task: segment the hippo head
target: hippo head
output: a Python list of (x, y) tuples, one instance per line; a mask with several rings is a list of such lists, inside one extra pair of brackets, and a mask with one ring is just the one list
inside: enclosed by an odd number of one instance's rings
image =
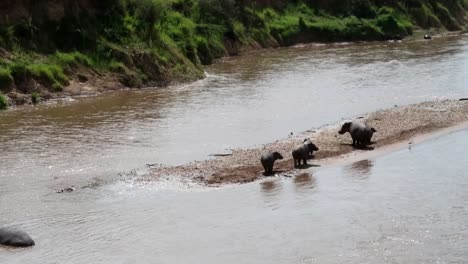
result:
[(312, 142), (310, 139), (306, 138), (305, 140), (304, 138), (303, 144), (306, 145), (310, 152), (317, 151), (320, 149), (314, 144)]
[(319, 149), (316, 145), (311, 142), (308, 144), (307, 143), (308, 149), (309, 147), (310, 152), (316, 151), (320, 150)]
[(372, 133), (377, 132), (377, 130), (372, 127), (371, 129)]
[(340, 130), (338, 132), (339, 134), (343, 134), (347, 132), (349, 132), (351, 124), (353, 123), (351, 122), (345, 122), (342, 126)]
[(279, 160), (283, 159), (283, 156), (278, 152), (274, 152), (273, 155), (275, 159), (279, 159)]

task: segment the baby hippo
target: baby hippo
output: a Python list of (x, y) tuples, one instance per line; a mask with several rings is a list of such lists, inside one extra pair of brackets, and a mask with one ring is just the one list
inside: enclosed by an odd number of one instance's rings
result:
[(349, 132), (352, 138), (353, 142), (353, 146), (358, 146), (356, 145), (365, 146), (371, 144), (371, 139), (373, 135), (374, 132), (378, 131), (372, 127), (358, 123), (354, 122), (345, 122), (342, 126), (338, 133), (341, 134), (345, 134), (343, 133)]
[(28, 234), (22, 231), (14, 229), (8, 228), (0, 228), (0, 244), (2, 245), (16, 247), (26, 247), (33, 246), (36, 244), (35, 243)]
[(284, 158), (283, 157), (280, 153), (276, 152), (272, 152), (274, 153), (267, 153), (262, 155), (261, 158), (261, 162), (265, 171), (265, 175), (270, 174), (273, 172), (273, 166), (276, 160), (280, 160)]
[(311, 142), (310, 139), (305, 139), (302, 145), (297, 146), (292, 152), (292, 154), (294, 161), (294, 166), (295, 168), (301, 165), (301, 161), (302, 159), (304, 165), (307, 165), (307, 160), (313, 157), (313, 155), (312, 157), (313, 151), (318, 151), (319, 149), (316, 145)]

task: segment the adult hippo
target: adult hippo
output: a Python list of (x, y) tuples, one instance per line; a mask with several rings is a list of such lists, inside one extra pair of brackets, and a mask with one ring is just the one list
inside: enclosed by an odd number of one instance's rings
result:
[(320, 149), (308, 139), (305, 139), (302, 145), (297, 146), (292, 152), (292, 154), (294, 161), (294, 166), (295, 168), (300, 166), (301, 165), (301, 161), (302, 159), (304, 165), (307, 165), (307, 160), (313, 157), (313, 151), (317, 151)]
[(345, 122), (342, 126), (340, 130), (338, 132), (339, 134), (343, 134), (347, 132), (349, 132), (351, 136), (353, 141), (352, 145), (355, 146), (363, 146), (370, 145), (371, 143), (371, 139), (373, 135), (374, 132), (378, 131), (372, 127), (358, 123), (354, 122)]
[(33, 246), (36, 244), (35, 243), (30, 236), (26, 233), (22, 231), (16, 229), (10, 228), (0, 228), (0, 244), (2, 245), (16, 247), (28, 247)]

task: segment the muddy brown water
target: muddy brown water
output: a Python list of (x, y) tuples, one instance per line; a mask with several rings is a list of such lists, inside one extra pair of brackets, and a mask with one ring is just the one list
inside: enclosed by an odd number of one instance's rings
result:
[[(382, 108), (436, 99), (468, 97), (468, 37), (427, 41), (321, 46), (305, 46), (257, 52), (239, 57), (229, 58), (207, 69), (207, 78), (189, 85), (159, 89), (114, 92), (95, 97), (53, 103), (32, 108), (24, 108), (0, 113), (0, 226), (19, 226), (36, 238), (37, 246), (32, 249), (11, 251), (0, 247), (0, 263), (166, 263), (191, 263), (205, 261), (209, 263), (381, 263), (385, 262), (408, 263), (461, 263), (468, 258), (466, 192), (467, 188), (466, 165), (467, 132), (461, 132), (377, 159), (337, 168), (315, 168), (295, 178), (275, 178), (240, 186), (229, 186), (218, 189), (190, 188), (176, 182), (133, 185), (131, 170), (144, 171), (146, 164), (180, 164), (226, 152), (230, 148), (251, 146), (268, 142), (296, 133)], [(72, 193), (58, 194), (53, 191), (72, 185), (80, 187)]]

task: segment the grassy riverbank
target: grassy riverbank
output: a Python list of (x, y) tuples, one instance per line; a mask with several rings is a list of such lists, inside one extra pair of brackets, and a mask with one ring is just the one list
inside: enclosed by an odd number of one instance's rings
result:
[(302, 42), (321, 42), (399, 39), (412, 34), (415, 28), (442, 28), (448, 30), (461, 30), (465, 28), (468, 0), (422, 0), (400, 1), (366, 0), (293, 1), (275, 0), (250, 1), (246, 0), (109, 0), (92, 3), (86, 0), (68, 1), (31, 1), (19, 0), (13, 3), (0, 3), (0, 108), (6, 108), (8, 104), (22, 104), (49, 98), (57, 94), (70, 93), (81, 93), (83, 86), (114, 89), (121, 87), (161, 86), (176, 82), (184, 82), (203, 78), (203, 66), (222, 56), (239, 54), (243, 49), (284, 46)]

